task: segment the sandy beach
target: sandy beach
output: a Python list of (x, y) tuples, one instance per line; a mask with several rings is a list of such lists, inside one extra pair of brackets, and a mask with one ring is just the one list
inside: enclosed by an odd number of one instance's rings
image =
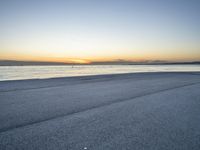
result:
[(21, 80), (11, 81), (0, 81), (0, 150), (79, 150), (83, 149), (94, 150), (161, 150), (196, 150), (200, 149), (200, 72), (158, 72), (156, 73), (135, 73), (108, 75), (103, 75), (44, 79)]

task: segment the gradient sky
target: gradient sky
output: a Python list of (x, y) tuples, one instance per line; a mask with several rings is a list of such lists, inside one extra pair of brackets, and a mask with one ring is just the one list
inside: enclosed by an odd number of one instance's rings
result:
[(200, 0), (0, 0), (0, 59), (29, 60), (52, 61), (72, 61), (81, 62), (94, 61), (115, 60), (120, 59), (137, 61), (140, 60), (159, 60), (182, 61), (189, 61), (200, 60)]

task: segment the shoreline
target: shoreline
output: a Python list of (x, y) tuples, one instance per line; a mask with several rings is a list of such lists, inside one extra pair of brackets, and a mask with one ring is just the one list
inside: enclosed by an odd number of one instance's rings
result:
[(103, 82), (115, 79), (119, 79), (123, 80), (123, 78), (136, 78), (141, 79), (146, 77), (147, 76), (160, 76), (165, 75), (163, 76), (170, 75), (180, 75), (178, 74), (187, 75), (200, 75), (200, 70), (198, 73), (197, 71), (191, 72), (179, 72), (175, 71), (177, 72), (141, 72), (129, 73), (109, 74), (90, 75), (82, 76), (81, 76), (61, 77), (36, 79), (30, 79), (14, 80), (10, 80), (0, 81), (0, 92), (4, 92), (12, 90), (25, 89), (31, 89), (42, 88), (55, 87), (73, 84), (78, 84), (90, 82)]
[(0, 80), (0, 84), (2, 82), (22, 81), (35, 80), (42, 80), (59, 79), (73, 79), (71, 78), (77, 79), (86, 78), (84, 77), (89, 78), (91, 77), (92, 78), (98, 77), (100, 78), (102, 77), (117, 76), (126, 75), (141, 74), (141, 75), (148, 74), (164, 74), (171, 73), (169, 74), (173, 73), (175, 74), (179, 73), (188, 74), (192, 74), (194, 73), (198, 75), (199, 73), (200, 75), (200, 71), (153, 71), (141, 72), (137, 71), (139, 72), (133, 72), (121, 73), (101, 74), (89, 75), (85, 75), (69, 76), (58, 77), (36, 78), (24, 79), (4, 80)]
[(89, 65), (87, 66), (57, 66), (58, 67), (52, 66), (38, 66), (10, 67), (0, 67), (0, 82), (3, 81), (7, 81), (31, 79), (40, 79), (57, 78), (74, 77), (89, 76), (100, 75), (119, 74), (136, 73), (163, 72), (191, 72), (200, 71), (200, 65), (175, 65), (171, 66), (167, 65), (145, 65), (141, 66), (135, 65), (113, 65), (109, 66), (105, 65), (99, 65), (93, 66)]

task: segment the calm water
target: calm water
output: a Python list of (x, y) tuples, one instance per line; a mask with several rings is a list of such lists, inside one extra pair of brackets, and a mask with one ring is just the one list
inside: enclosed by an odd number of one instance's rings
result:
[(200, 71), (200, 65), (83, 65), (79, 66), (0, 66), (0, 81), (7, 80), (18, 80), (25, 79), (46, 78), (61, 77), (74, 76), (95, 75), (100, 74), (114, 74), (121, 73), (142, 72), (156, 72), (177, 71)]

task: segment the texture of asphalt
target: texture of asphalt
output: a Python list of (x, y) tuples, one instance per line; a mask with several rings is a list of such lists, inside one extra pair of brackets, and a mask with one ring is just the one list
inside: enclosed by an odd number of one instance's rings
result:
[(8, 81), (0, 82), (0, 150), (67, 150), (79, 150), (83, 149), (94, 150), (151, 150), (200, 150), (200, 72), (177, 73), (142, 73), (114, 75), (107, 75), (80, 77), (49, 79), (38, 80)]

